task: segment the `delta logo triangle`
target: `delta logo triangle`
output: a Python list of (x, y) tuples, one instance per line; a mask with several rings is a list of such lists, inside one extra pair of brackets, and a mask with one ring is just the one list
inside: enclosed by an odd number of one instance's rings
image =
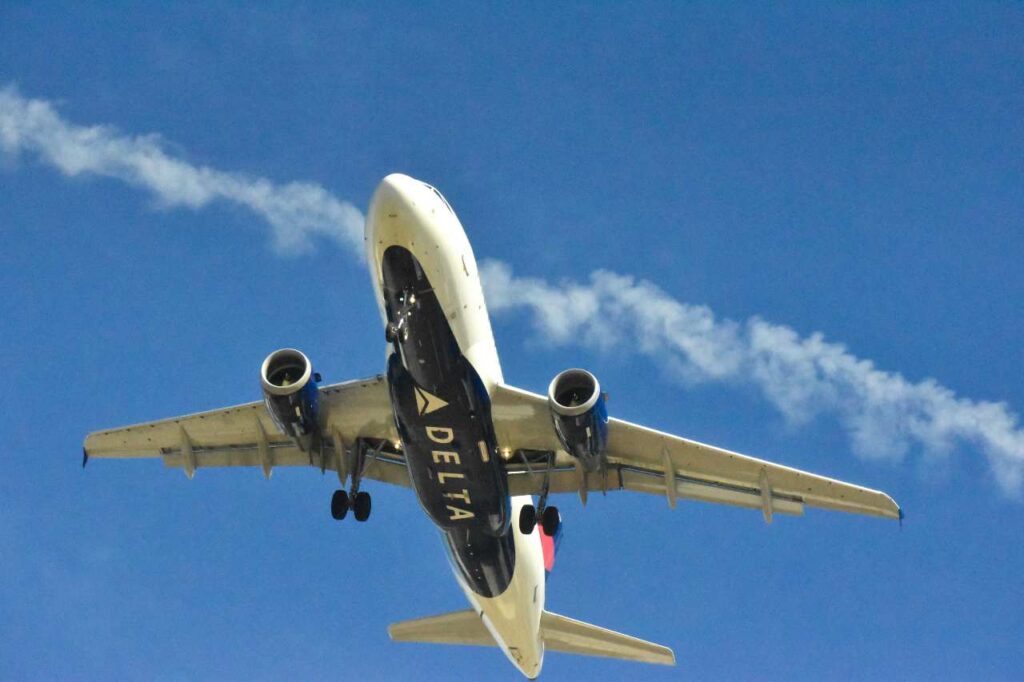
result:
[(418, 411), (420, 416), (426, 415), (436, 411), (448, 405), (449, 403), (417, 386), (414, 390), (416, 397)]

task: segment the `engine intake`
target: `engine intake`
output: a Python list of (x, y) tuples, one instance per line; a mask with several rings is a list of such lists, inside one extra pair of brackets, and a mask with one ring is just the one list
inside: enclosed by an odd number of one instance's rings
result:
[(305, 450), (312, 435), (319, 432), (319, 390), (316, 384), (320, 376), (313, 371), (312, 363), (302, 352), (295, 349), (286, 348), (275, 351), (264, 360), (261, 370), (261, 382), (266, 406), (275, 424), (282, 433), (295, 439), (300, 446)]
[(551, 382), (548, 393), (548, 401), (556, 434), (567, 452), (581, 461), (586, 471), (593, 471), (602, 464), (607, 446), (607, 428), (608, 416), (604, 398), (597, 378), (588, 371), (581, 369), (569, 369), (558, 374)]

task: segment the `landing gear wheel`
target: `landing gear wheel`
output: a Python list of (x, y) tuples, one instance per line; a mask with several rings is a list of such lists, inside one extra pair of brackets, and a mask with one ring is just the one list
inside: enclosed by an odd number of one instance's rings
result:
[(353, 511), (355, 519), (360, 522), (366, 521), (370, 515), (371, 509), (371, 498), (369, 493), (365, 492), (360, 492), (355, 495), (353, 503)]
[(519, 517), (519, 528), (522, 534), (528, 535), (532, 533), (537, 523), (537, 516), (535, 507), (532, 505), (524, 505), (521, 509)]
[(395, 339), (395, 334), (394, 329), (391, 323), (387, 323), (385, 327), (385, 336), (387, 344), (394, 343)]
[(552, 506), (547, 506), (542, 513), (541, 525), (545, 534), (550, 537), (554, 537), (558, 532), (560, 525), (560, 515), (557, 508)]
[(346, 491), (342, 490), (336, 490), (332, 496), (331, 505), (331, 515), (336, 520), (343, 520), (347, 514), (350, 505), (349, 501), (349, 497)]

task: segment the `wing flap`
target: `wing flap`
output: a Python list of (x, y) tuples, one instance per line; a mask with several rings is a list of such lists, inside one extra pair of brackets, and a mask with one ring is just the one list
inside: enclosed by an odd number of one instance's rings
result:
[[(764, 499), (760, 490), (714, 483), (710, 481), (686, 480), (677, 475), (675, 482), (675, 498), (732, 505), (753, 509), (764, 509)], [(632, 467), (621, 467), (620, 472), (623, 489), (668, 496), (667, 487), (670, 485), (664, 473)], [(798, 500), (780, 496), (776, 494), (771, 497), (771, 512), (792, 515), (803, 515), (803, 503)]]
[[(671, 484), (663, 471), (613, 463), (605, 478), (596, 473), (587, 476), (584, 491), (600, 493), (618, 490), (626, 490), (670, 497), (668, 488)], [(716, 503), (764, 510), (764, 495), (756, 488), (727, 485), (708, 480), (690, 479), (678, 474), (674, 481), (676, 498)], [(510, 495), (540, 495), (543, 485), (543, 477), (539, 468), (535, 467), (533, 472), (528, 471), (520, 465), (509, 466), (508, 476)], [(551, 473), (549, 488), (550, 493), (579, 493), (582, 484), (580, 472), (572, 466), (557, 466)], [(803, 515), (804, 505), (799, 499), (777, 493), (771, 497), (772, 512), (792, 515)]]
[[(194, 451), (195, 469), (235, 467), (263, 467), (257, 444), (216, 448), (204, 448)], [(288, 442), (286, 447), (270, 447), (269, 470), (278, 467), (307, 466), (338, 472), (339, 464), (332, 445), (325, 445), (323, 464), (319, 459), (319, 455), (304, 452)], [(403, 487), (410, 487), (408, 472), (401, 454), (383, 450), (367, 462), (364, 477), (370, 479)], [(173, 450), (159, 454), (166, 467), (183, 469), (187, 467), (186, 457), (181, 450)]]

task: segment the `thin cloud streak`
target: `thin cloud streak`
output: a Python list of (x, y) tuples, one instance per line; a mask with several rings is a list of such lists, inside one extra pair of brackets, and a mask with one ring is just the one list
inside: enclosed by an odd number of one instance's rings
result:
[(80, 126), (64, 120), (49, 101), (22, 97), (13, 85), (0, 89), (0, 150), (12, 156), (29, 153), (68, 176), (93, 175), (114, 178), (151, 192), (162, 206), (201, 209), (216, 201), (231, 203), (246, 208), (266, 221), (271, 226), (275, 249), (284, 254), (308, 253), (317, 237), (335, 241), (362, 257), (364, 218), (362, 212), (349, 202), (340, 200), (317, 184), (301, 182), (278, 184), (264, 178), (220, 171), (204, 166), (197, 166), (167, 153), (159, 135), (130, 136), (108, 126)]
[(633, 352), (665, 366), (683, 383), (721, 382), (754, 388), (793, 425), (802, 425), (821, 415), (834, 414), (848, 434), (853, 452), (866, 459), (902, 460), (915, 447), (929, 457), (945, 457), (959, 445), (973, 446), (985, 454), (996, 482), (1009, 497), (1020, 497), (1024, 483), (1024, 432), (1007, 404), (965, 399), (930, 379), (914, 383), (895, 373), (877, 369), (872, 362), (855, 357), (843, 345), (827, 341), (819, 332), (803, 338), (791, 328), (755, 317), (743, 322), (717, 319), (709, 307), (679, 302), (649, 282), (601, 270), (592, 273), (588, 283), (564, 281), (556, 285), (541, 279), (517, 277), (506, 263), (490, 260), (481, 265), (488, 307), (497, 314), (526, 310), (536, 331), (548, 342), (560, 345), (578, 344), (602, 351)]
[[(506, 263), (484, 260), (481, 270), (490, 311), (505, 315), (524, 309), (543, 338), (556, 345), (578, 344), (604, 351), (631, 352), (659, 363), (685, 384), (719, 382), (756, 388), (791, 424), (801, 425), (823, 414), (834, 414), (849, 434), (852, 449), (864, 458), (902, 460), (915, 446), (929, 456), (946, 456), (959, 445), (971, 445), (985, 454), (999, 487), (1010, 496), (1019, 497), (1024, 487), (1024, 432), (1007, 404), (963, 399), (931, 379), (914, 384), (897, 373), (882, 371), (817, 333), (803, 338), (792, 329), (756, 317), (743, 322), (717, 319), (709, 308), (677, 301), (653, 284), (607, 271), (592, 272), (588, 284), (567, 281), (554, 284), (540, 279), (516, 277)], [(158, 135), (129, 136), (107, 126), (80, 126), (63, 120), (49, 101), (23, 98), (13, 86), (0, 89), (0, 150), (12, 156), (31, 154), (68, 176), (91, 175), (110, 177), (151, 192), (163, 207), (203, 208), (218, 200), (247, 208), (270, 225), (277, 250), (284, 255), (310, 251), (318, 238), (335, 242), (362, 257), (364, 215), (356, 207), (313, 183), (274, 184), (271, 180), (194, 165), (166, 153)]]

